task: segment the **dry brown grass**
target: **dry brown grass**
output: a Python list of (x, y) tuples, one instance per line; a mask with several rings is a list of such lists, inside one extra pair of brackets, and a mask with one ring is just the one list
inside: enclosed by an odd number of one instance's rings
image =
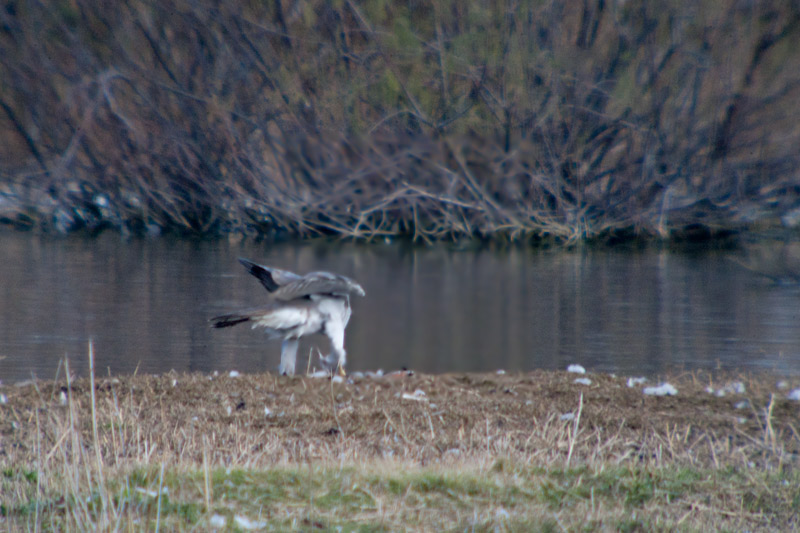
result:
[(457, 527), (571, 530), (586, 526), (601, 529), (792, 529), (800, 509), (798, 408), (769, 376), (738, 376), (746, 391), (717, 396), (704, 390), (710, 385), (717, 390), (733, 379), (696, 375), (673, 376), (678, 396), (649, 397), (616, 376), (589, 375), (592, 385), (574, 384), (575, 373), (535, 372), (526, 374), (391, 375), (378, 378), (356, 377), (343, 384), (305, 377), (283, 378), (268, 373), (235, 377), (186, 374), (50, 381), (1, 388), (8, 401), (0, 407), (0, 462), (2, 466), (2, 525), (32, 529), (206, 529), (219, 519), (236, 530), (248, 516), (254, 526), (306, 529), (335, 527), (422, 530)]

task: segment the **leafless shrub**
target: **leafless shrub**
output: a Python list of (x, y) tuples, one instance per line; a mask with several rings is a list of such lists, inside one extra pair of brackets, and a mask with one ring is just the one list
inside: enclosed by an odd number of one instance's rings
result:
[(800, 75), (800, 55), (792, 45), (800, 32), (800, 12), (793, 3), (706, 2), (690, 7), (679, 1), (646, 6), (600, 2), (502, 6), (440, 2), (424, 5), (392, 4), (379, 13), (358, 4), (297, 1), (260, 4), (173, 3), (168, 6), (134, 0), (117, 6), (80, 1), (56, 9), (37, 3), (16, 6), (1, 13), (0, 127), (5, 141), (0, 149), (0, 220), (62, 231), (110, 226), (136, 232), (159, 228), (198, 233), (236, 232), (276, 236), (330, 234), (366, 239), (405, 235), (419, 241), (481, 237), (586, 239), (621, 231), (666, 236), (673, 230), (696, 222), (711, 227), (769, 221), (797, 205)]

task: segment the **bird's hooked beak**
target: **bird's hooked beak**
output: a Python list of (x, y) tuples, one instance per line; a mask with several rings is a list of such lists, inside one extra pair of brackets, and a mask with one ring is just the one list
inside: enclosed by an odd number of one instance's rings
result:
[(365, 292), (361, 285), (355, 282), (353, 282), (352, 286), (353, 290), (357, 295), (361, 296), (365, 296)]

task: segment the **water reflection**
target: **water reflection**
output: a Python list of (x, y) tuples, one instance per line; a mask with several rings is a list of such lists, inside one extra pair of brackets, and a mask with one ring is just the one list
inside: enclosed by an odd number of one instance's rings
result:
[[(235, 260), (239, 256), (301, 272), (324, 269), (351, 276), (363, 284), (368, 297), (356, 299), (347, 339), (349, 370), (406, 367), (427, 372), (551, 369), (577, 362), (592, 370), (637, 375), (696, 368), (767, 369), (800, 374), (800, 288), (772, 285), (720, 254), (672, 255), (667, 253), (565, 252), (519, 250), (475, 253), (438, 249), (409, 251), (397, 246), (317, 245), (279, 245), (159, 239), (124, 241), (111, 233), (92, 240), (76, 238), (49, 240), (26, 234), (0, 234), (0, 381), (54, 377), (61, 358), (68, 354), (71, 368), (85, 374), (88, 338), (94, 339), (97, 368), (113, 374), (139, 372), (238, 370), (248, 372), (275, 370), (279, 361), (280, 343), (267, 340), (262, 332), (245, 328), (211, 330), (206, 319), (219, 313), (265, 303), (267, 293)], [(297, 368), (304, 367), (312, 342), (302, 342)], [(323, 337), (316, 342), (327, 350)]]

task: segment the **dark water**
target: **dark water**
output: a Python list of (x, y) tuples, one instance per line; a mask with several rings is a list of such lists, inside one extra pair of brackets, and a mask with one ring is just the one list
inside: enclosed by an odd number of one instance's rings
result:
[[(347, 244), (266, 246), (262, 244), (157, 239), (124, 241), (112, 233), (95, 239), (46, 240), (28, 234), (0, 233), (0, 380), (7, 383), (32, 377), (53, 378), (65, 355), (76, 372), (85, 375), (88, 367), (87, 344), (93, 338), (98, 373), (159, 373), (169, 371), (228, 371), (253, 372), (276, 369), (279, 360), (280, 342), (267, 340), (263, 333), (245, 326), (213, 331), (206, 320), (213, 315), (266, 302), (266, 291), (235, 261), (238, 256), (300, 272), (325, 269), (351, 276), (363, 284), (368, 297), (356, 300), (346, 340), (350, 370), (398, 369), (404, 367), (426, 372), (555, 369), (579, 362), (590, 370), (636, 375), (696, 369), (768, 370), (800, 375), (800, 288), (773, 285), (737, 265), (722, 253), (683, 255), (660, 252), (565, 252), (518, 250), (503, 252), (462, 252), (440, 249), (411, 251), (388, 245), (359, 246)], [(299, 367), (304, 368), (313, 340), (301, 344)], [(325, 339), (315, 341), (327, 351)]]

